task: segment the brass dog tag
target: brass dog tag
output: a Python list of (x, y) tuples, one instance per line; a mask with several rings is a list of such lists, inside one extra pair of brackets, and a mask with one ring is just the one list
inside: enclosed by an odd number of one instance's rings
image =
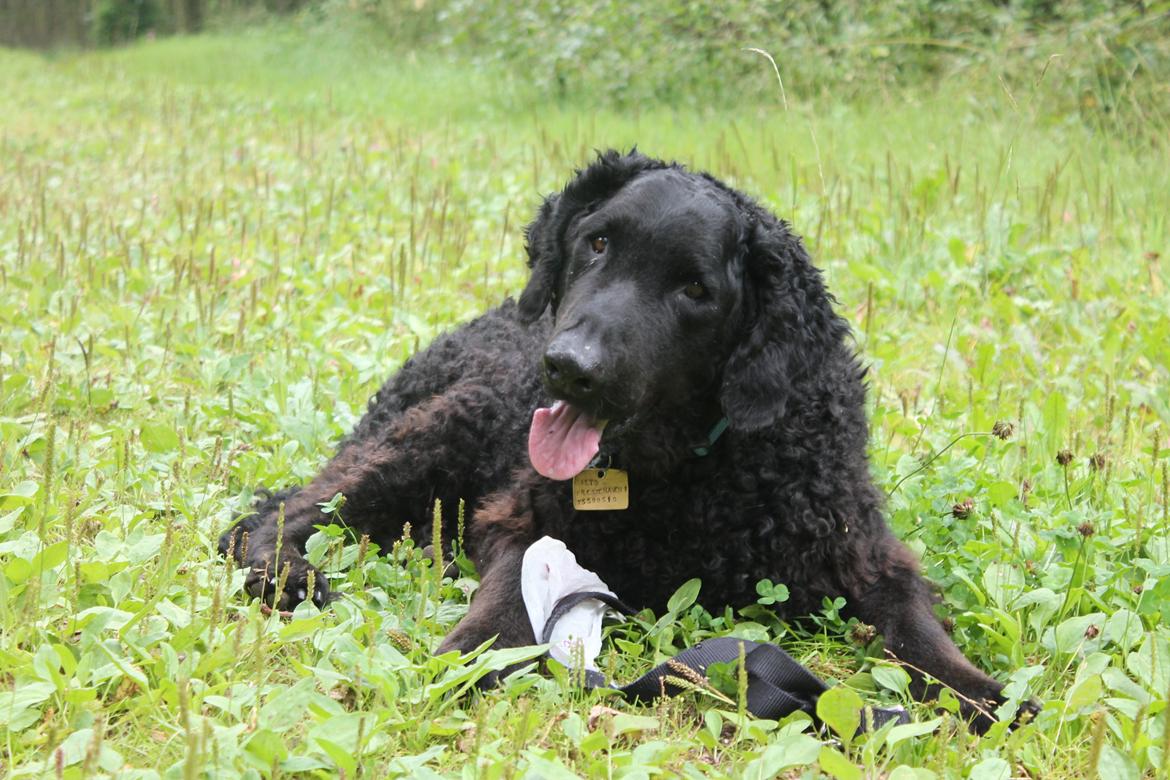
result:
[(613, 468), (588, 468), (573, 478), (573, 506), (579, 510), (626, 510), (629, 505), (629, 490), (628, 475), (624, 470)]

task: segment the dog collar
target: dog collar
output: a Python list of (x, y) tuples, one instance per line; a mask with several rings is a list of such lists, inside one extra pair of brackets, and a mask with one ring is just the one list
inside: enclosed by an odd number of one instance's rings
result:
[[(730, 421), (724, 416), (712, 427), (707, 435), (705, 443), (691, 448), (695, 457), (705, 457), (710, 454), (712, 448), (727, 429)], [(586, 468), (591, 469), (621, 467), (613, 453), (599, 452), (594, 457)]]
[(727, 428), (729, 424), (729, 420), (724, 416), (711, 429), (707, 436), (707, 440), (705, 444), (691, 448), (694, 455), (698, 457), (704, 457), (708, 455), (711, 449)]

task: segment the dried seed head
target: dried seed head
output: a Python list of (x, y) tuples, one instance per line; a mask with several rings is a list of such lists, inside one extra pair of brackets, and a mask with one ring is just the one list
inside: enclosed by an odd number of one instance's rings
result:
[(1012, 423), (1004, 421), (998, 421), (993, 424), (992, 433), (993, 435), (1002, 440), (1008, 440), (1014, 434), (1014, 427)]
[(1058, 452), (1056, 458), (1057, 463), (1062, 466), (1068, 466), (1074, 458), (1074, 455), (1071, 450), (1066, 449)]
[(676, 674), (693, 684), (700, 687), (709, 687), (708, 681), (695, 670), (674, 659), (670, 659), (666, 663), (668, 667)]
[(1077, 531), (1085, 538), (1091, 537), (1095, 532), (1094, 526), (1088, 522), (1084, 522), (1077, 526)]
[(1100, 471), (1104, 469), (1106, 461), (1105, 454), (1099, 452), (1092, 455), (1089, 460), (1090, 468), (1094, 471)]
[(964, 519), (970, 516), (975, 505), (974, 498), (968, 497), (961, 502), (954, 505), (952, 509), (952, 515), (958, 519)]
[(1090, 624), (1085, 630), (1084, 635), (1086, 639), (1093, 639), (1100, 635), (1100, 628), (1094, 624)]
[(874, 640), (877, 635), (877, 631), (874, 626), (864, 623), (859, 622), (851, 628), (850, 637), (853, 642), (860, 645), (867, 645)]
[(395, 629), (391, 629), (387, 635), (391, 642), (400, 650), (407, 653), (413, 649), (413, 643), (410, 638), (405, 632)]

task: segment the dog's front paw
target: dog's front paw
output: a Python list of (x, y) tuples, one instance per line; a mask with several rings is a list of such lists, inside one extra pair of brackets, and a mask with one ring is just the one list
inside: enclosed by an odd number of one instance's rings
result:
[[(971, 692), (960, 697), (960, 714), (969, 722), (971, 730), (982, 735), (996, 722), (996, 711), (1007, 700), (1002, 691), (1002, 687), (997, 683), (993, 683), (980, 690)], [(1040, 705), (1035, 701), (1030, 699), (1020, 703), (1010, 726), (1014, 729), (1031, 721), (1040, 712)]]
[[(480, 647), (483, 643), (494, 640), (491, 646), (500, 647), (499, 639), (496, 634), (483, 631), (467, 630), (461, 623), (449, 634), (441, 642), (436, 652), (439, 655), (454, 651), (458, 652), (464, 656)], [(482, 690), (490, 689), (498, 686), (504, 675), (504, 671), (489, 671), (476, 681), (476, 687)]]
[[(487, 622), (466, 618), (441, 642), (437, 650), (437, 655), (453, 651), (466, 655), (490, 641), (492, 649), (519, 647), (535, 643), (529, 624), (505, 620)], [(506, 677), (514, 672), (527, 666), (530, 662), (519, 662), (485, 673), (476, 683), (477, 687), (484, 689), (495, 687)]]
[(229, 557), (241, 564), (248, 558), (249, 537), (262, 523), (263, 518), (259, 515), (251, 515), (240, 520), (227, 530), (221, 534), (218, 540), (218, 551), (221, 556)]
[(1041, 709), (1041, 705), (1035, 700), (1029, 699), (1020, 703), (1015, 716), (1011, 724), (1011, 729), (1015, 729), (1032, 721), (1039, 713)]
[(250, 568), (245, 581), (245, 588), (249, 595), (258, 598), (275, 609), (289, 610), (309, 598), (320, 607), (331, 601), (332, 596), (325, 576), (298, 554), (282, 552), (278, 568), (269, 556), (250, 556)]
[(438, 649), (439, 654), (455, 650), (465, 654), (471, 652), (490, 640), (492, 649), (512, 648), (535, 644), (536, 641), (526, 614), (522, 608), (492, 613), (487, 610), (480, 610), (478, 614), (469, 614), (444, 638)]
[(462, 655), (468, 654), (490, 640), (495, 640), (491, 646), (496, 647), (501, 646), (497, 636), (497, 632), (466, 630), (461, 623), (444, 638), (437, 649), (436, 654), (441, 655), (455, 650)]

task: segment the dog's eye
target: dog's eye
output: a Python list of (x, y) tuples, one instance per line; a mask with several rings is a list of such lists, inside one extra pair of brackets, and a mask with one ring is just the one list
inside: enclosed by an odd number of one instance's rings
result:
[(700, 282), (689, 282), (683, 289), (684, 294), (689, 298), (693, 300), (701, 299), (707, 295), (707, 290)]
[(608, 244), (608, 239), (604, 236), (595, 236), (590, 241), (592, 251), (597, 254), (601, 254), (605, 252)]

